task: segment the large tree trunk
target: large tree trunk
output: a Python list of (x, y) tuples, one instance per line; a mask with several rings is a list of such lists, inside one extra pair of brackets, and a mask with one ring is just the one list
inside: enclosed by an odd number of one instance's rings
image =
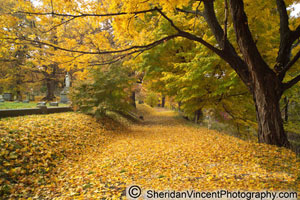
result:
[(162, 96), (162, 98), (161, 107), (164, 108), (165, 106), (165, 96)]
[(284, 108), (284, 121), (287, 122), (288, 122), (288, 112), (289, 102), (288, 97), (285, 97), (284, 100), (284, 105), (285, 103)]
[(199, 121), (201, 122), (203, 117), (203, 113), (201, 109), (197, 109), (199, 110), (195, 111), (195, 121), (196, 125)]
[(273, 85), (265, 85), (264, 91), (262, 88), (256, 88), (253, 92), (253, 96), (256, 108), (258, 127), (258, 141), (264, 143), (280, 146), (289, 147), (289, 143), (286, 135), (284, 131), (279, 102), (281, 97), (277, 95)]
[(51, 79), (52, 78), (47, 78), (46, 81), (47, 92), (45, 98), (44, 96), (43, 100), (50, 101), (54, 100), (56, 98), (54, 94), (55, 90), (56, 83), (55, 80)]
[(22, 101), (22, 94), (20, 90), (19, 89), (16, 93), (18, 94), (16, 94), (17, 98), (15, 98), (19, 101)]
[(181, 101), (179, 101), (178, 104), (178, 111), (181, 111)]
[(277, 75), (266, 63), (259, 52), (251, 34), (246, 14), (244, 11), (244, 5), (242, 0), (229, 0), (232, 17), (237, 40), (240, 52), (242, 53), (244, 62), (246, 63), (249, 73), (250, 82), (248, 86), (253, 95), (256, 108), (258, 125), (258, 141), (264, 143), (280, 146), (289, 147), (289, 144), (286, 133), (284, 131), (279, 102), (283, 92), (282, 85)]
[(132, 91), (130, 98), (131, 99), (131, 103), (134, 108), (136, 108), (136, 97), (135, 99), (136, 94), (135, 91)]

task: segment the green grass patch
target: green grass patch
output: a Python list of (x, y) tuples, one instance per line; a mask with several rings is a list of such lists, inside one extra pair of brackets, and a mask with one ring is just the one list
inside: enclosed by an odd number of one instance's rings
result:
[[(21, 101), (20, 103), (14, 102), (1, 102), (0, 105), (0, 110), (3, 109), (13, 109), (30, 108), (36, 108), (37, 106), (37, 102), (22, 103)], [(59, 107), (69, 106), (69, 104), (59, 104)], [(54, 106), (49, 106), (49, 104), (47, 104), (47, 107), (52, 107)]]

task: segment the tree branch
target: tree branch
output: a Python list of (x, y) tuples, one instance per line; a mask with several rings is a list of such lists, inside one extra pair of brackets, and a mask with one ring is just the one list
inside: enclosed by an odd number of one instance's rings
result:
[(289, 18), (286, 7), (284, 0), (276, 0), (277, 7), (278, 13), (279, 11), (280, 21), (280, 32), (281, 36), (282, 36), (288, 32), (290, 31), (289, 26)]
[(233, 23), (236, 35), (236, 39), (240, 50), (243, 56), (245, 61), (246, 61), (250, 71), (268, 71), (271, 73), (273, 72), (266, 63), (259, 52), (259, 51), (254, 41), (249, 27), (248, 22), (247, 16), (244, 9), (244, 5), (243, 0), (230, 0), (230, 6)]
[(224, 32), (216, 16), (214, 8), (214, 5), (213, 1), (209, 0), (204, 0), (204, 17), (207, 23), (215, 37), (218, 43), (222, 49), (225, 49), (224, 40), (223, 42), (224, 36)]
[(61, 23), (51, 27), (51, 28), (45, 31), (43, 31), (39, 30), (43, 33), (47, 33), (62, 25), (65, 24), (66, 24), (73, 20), (77, 18), (78, 17), (73, 17), (65, 21), (61, 22)]
[(203, 0), (204, 4), (204, 17), (211, 30), (215, 37), (224, 54), (224, 56), (220, 58), (225, 60), (237, 73), (245, 84), (248, 86), (250, 86), (249, 82), (250, 80), (249, 72), (246, 64), (240, 57), (233, 46), (228, 40), (227, 37), (224, 42), (224, 32), (217, 18), (215, 13), (213, 1), (209, 0)]
[(180, 31), (179, 35), (183, 37), (191, 40), (196, 41), (202, 44), (209, 49), (218, 55), (222, 58), (224, 59), (224, 55), (225, 56), (223, 51), (217, 48), (216, 48), (212, 45), (201, 38), (196, 36), (197, 35), (194, 35), (190, 33), (184, 31)]
[(294, 31), (293, 29), (291, 36), (292, 34), (292, 37), (293, 41), (297, 40), (300, 36), (300, 24)]
[(3, 38), (1, 39), (14, 40), (21, 40), (29, 42), (32, 44), (38, 44), (55, 48), (63, 51), (76, 53), (85, 54), (97, 54), (101, 55), (106, 54), (113, 54), (117, 53), (128, 52), (132, 50), (139, 49), (136, 51), (142, 51), (147, 50), (156, 46), (164, 42), (180, 36), (180, 34), (173, 34), (175, 35), (168, 36), (158, 40), (146, 45), (137, 46), (133, 46), (125, 49), (109, 51), (98, 51), (94, 52), (86, 51), (82, 51), (69, 49), (55, 45), (50, 43), (39, 41), (33, 40), (26, 38)]
[(177, 30), (179, 32), (183, 31), (177, 27), (172, 20), (165, 15), (160, 9), (156, 8), (159, 13), (168, 21), (169, 21), (169, 22), (173, 28)]
[(224, 40), (223, 38), (224, 45), (225, 47), (225, 42), (227, 39), (227, 31), (228, 17), (228, 4), (227, 0), (224, 0), (225, 8), (224, 7), (225, 11), (224, 28)]
[(283, 90), (281, 91), (284, 91), (290, 88), (296, 84), (300, 81), (300, 75), (297, 76), (288, 82), (287, 83), (283, 83), (283, 88), (282, 86)]
[(280, 72), (279, 79), (283, 80), (285, 73), (281, 73), (281, 72), (284, 68), (284, 67), (289, 61), (289, 59), (291, 51), (291, 47), (294, 41), (294, 40), (291, 36), (291, 31), (289, 28), (289, 18), (284, 0), (276, 0), (277, 8), (280, 18), (280, 44), (277, 58), (276, 59), (276, 64), (274, 68), (278, 75)]
[(300, 57), (300, 49), (295, 56), (283, 69), (279, 74), (280, 75), (278, 76), (283, 78), (288, 70), (297, 62)]
[(203, 16), (203, 13), (198, 10), (195, 11), (191, 10), (186, 10), (178, 8), (175, 9), (179, 12), (183, 12), (184, 13), (198, 15)]
[(158, 9), (158, 12), (170, 23), (172, 27), (178, 31), (178, 35), (191, 40), (199, 42), (214, 52), (222, 58), (224, 57), (224, 55), (222, 51), (216, 48), (215, 47), (204, 40), (202, 38), (198, 37), (197, 36), (190, 33), (184, 31), (177, 27), (171, 19), (165, 15), (162, 11)]
[(46, 13), (28, 12), (20, 11), (14, 12), (18, 14), (36, 15), (50, 15), (62, 17), (80, 18), (81, 17), (103, 17), (116, 16), (132, 14), (141, 14), (149, 12), (151, 12), (159, 10), (158, 8), (153, 8), (155, 9), (150, 9), (146, 10), (131, 12), (125, 12), (113, 13), (99, 14), (83, 13), (79, 15), (66, 14), (60, 13), (50, 12)]
[(127, 56), (129, 55), (121, 55), (123, 56), (119, 56), (115, 58), (109, 60), (101, 61), (101, 63), (92, 63), (94, 62), (89, 63), (89, 66), (99, 66), (113, 64), (123, 59)]

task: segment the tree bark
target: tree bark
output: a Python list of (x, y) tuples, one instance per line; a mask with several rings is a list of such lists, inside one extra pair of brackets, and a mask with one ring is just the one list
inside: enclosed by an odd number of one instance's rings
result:
[(181, 111), (181, 101), (179, 101), (178, 104), (178, 111)]
[(17, 94), (16, 93), (17, 98), (18, 101), (22, 101), (22, 94), (20, 90), (16, 90), (18, 91), (16, 92)]
[(54, 94), (56, 86), (56, 81), (50, 78), (47, 78), (46, 81), (47, 92), (45, 97), (42, 99), (46, 101), (51, 101), (55, 99), (56, 98)]
[(289, 102), (288, 97), (285, 97), (284, 100), (284, 105), (285, 103), (284, 108), (284, 121), (287, 122), (288, 122), (288, 116), (289, 118), (288, 113)]
[(199, 110), (195, 111), (195, 121), (196, 125), (199, 121), (202, 121), (203, 113), (201, 109), (197, 109)]
[(136, 95), (134, 90), (131, 94), (130, 99), (131, 99), (131, 103), (134, 108), (136, 108), (136, 104), (135, 97)]
[[(300, 81), (300, 75), (296, 77), (287, 83), (283, 84), (282, 81), (282, 77), (273, 71), (264, 60), (257, 47), (249, 28), (247, 16), (244, 10), (244, 4), (243, 0), (229, 0), (230, 9), (237, 42), (240, 52), (243, 58), (240, 57), (233, 46), (228, 39), (217, 18), (214, 7), (214, 1), (210, 0), (203, 0), (204, 6), (204, 10), (203, 15), (221, 49), (216, 49), (202, 39), (183, 31), (176, 27), (172, 21), (164, 15), (163, 15), (180, 34), (180, 36), (199, 42), (214, 52), (227, 62), (236, 72), (252, 94), (256, 107), (258, 126), (258, 138), (259, 142), (281, 146), (289, 147), (289, 143), (283, 128), (283, 123), (280, 110), (279, 101), (283, 92), (291, 86)], [(286, 49), (288, 50), (280, 52), (278, 57), (286, 52), (289, 52), (290, 44), (285, 34), (289, 32), (286, 28), (288, 24), (286, 19), (287, 15), (284, 11), (285, 7), (283, 0), (277, 0), (278, 7), (280, 11), (281, 25), (281, 44), (280, 48)], [(284, 55), (282, 58), (282, 64), (286, 64), (289, 60), (283, 59)], [(295, 41), (294, 37), (289, 41)], [(284, 42), (288, 45), (282, 45)]]
[(234, 28), (239, 49), (243, 56), (243, 59), (247, 66), (250, 77), (250, 86), (249, 88), (252, 93), (256, 108), (258, 127), (258, 141), (264, 143), (280, 146), (289, 147), (289, 143), (286, 135), (284, 131), (279, 102), (283, 91), (281, 82), (274, 71), (269, 67), (260, 54), (254, 41), (248, 25), (248, 20), (244, 8), (243, 0), (230, 0), (230, 5)]
[(280, 102), (280, 96), (276, 92), (274, 85), (267, 81), (264, 83), (257, 81), (256, 85), (260, 85), (261, 87), (263, 83), (265, 88), (259, 87), (255, 87), (253, 92), (253, 96), (256, 108), (257, 119), (258, 125), (258, 142), (265, 143), (280, 146), (289, 147), (289, 143), (285, 131), (284, 133), (283, 122), (281, 115), (279, 100)]
[(164, 108), (165, 106), (165, 96), (162, 96), (162, 98), (161, 107)]

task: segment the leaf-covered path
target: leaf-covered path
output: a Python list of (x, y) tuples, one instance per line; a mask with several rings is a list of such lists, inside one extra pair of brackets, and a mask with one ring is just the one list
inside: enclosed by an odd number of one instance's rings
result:
[[(6, 197), (21, 197), (34, 199), (40, 197), (52, 199), (96, 199), (107, 197), (117, 199), (124, 195), (125, 187), (136, 183), (144, 189), (156, 189), (161, 190), (174, 189), (178, 190), (191, 189), (202, 191), (221, 189), (236, 190), (291, 190), (295, 191), (299, 189), (299, 163), (294, 153), (283, 148), (243, 141), (233, 137), (214, 131), (187, 125), (171, 111), (159, 110), (153, 111), (148, 108), (148, 112), (144, 112), (144, 122), (136, 125), (130, 125), (127, 129), (114, 127), (110, 131), (106, 130), (91, 117), (80, 114), (70, 113), (41, 116), (29, 116), (0, 121), (0, 127), (3, 135), (10, 129), (10, 139), (21, 146), (16, 153), (19, 159), (28, 156), (26, 153), (19, 153), (25, 148), (31, 152), (31, 158), (27, 163), (32, 169), (36, 168), (45, 170), (34, 170), (30, 173), (15, 171), (11, 172), (15, 167), (8, 168), (5, 176), (1, 176), (1, 184), (6, 183), (11, 188)], [(5, 162), (17, 162), (11, 157), (11, 152), (1, 155)], [(35, 145), (26, 144), (26, 138), (31, 142), (36, 140)], [(20, 139), (20, 134), (26, 135), (25, 139)], [(7, 178), (11, 175), (17, 182)], [(47, 150), (52, 152), (49, 157)], [(1, 145), (5, 145), (3, 140), (4, 136)], [(38, 152), (36, 145), (40, 148)], [(14, 134), (19, 136), (14, 138)]]

